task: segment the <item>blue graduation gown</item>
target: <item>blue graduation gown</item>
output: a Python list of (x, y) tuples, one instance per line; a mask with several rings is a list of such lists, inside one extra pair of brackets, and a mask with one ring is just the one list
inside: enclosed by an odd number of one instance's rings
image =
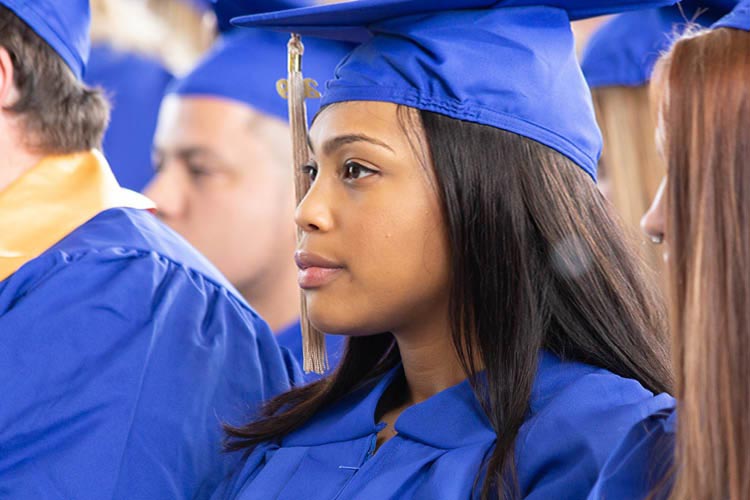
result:
[(153, 136), (156, 129), (160, 105), (166, 89), (173, 78), (170, 72), (155, 60), (135, 53), (116, 49), (106, 44), (95, 44), (92, 48), (85, 78), (87, 84), (102, 87), (112, 104), (111, 120), (104, 137), (103, 149), (119, 182), (123, 187), (137, 191), (142, 190), (154, 175), (151, 156)]
[(222, 421), (241, 423), (252, 413), (257, 403), (286, 390), (297, 375), (295, 363), (280, 351), (270, 330), (220, 274), (206, 260), (146, 211), (127, 208), (113, 208), (103, 211), (0, 283), (0, 497), (16, 500), (188, 499), (208, 497), (233, 466), (238, 457), (221, 453)]
[[(276, 333), (276, 337), (279, 345), (289, 350), (291, 354), (301, 367), (304, 364), (303, 355), (301, 327), (299, 320), (286, 328)], [(326, 347), (330, 369), (329, 373), (336, 367), (342, 355), (345, 343), (345, 337), (341, 335), (326, 335)], [(306, 373), (304, 376), (304, 382), (310, 382), (318, 380), (324, 376), (316, 373)]]
[[(214, 499), (356, 499), (360, 500), (413, 499), (471, 499), (472, 488), (481, 463), (495, 444), (495, 435), (469, 385), (466, 381), (404, 411), (395, 424), (398, 434), (373, 454), (377, 435), (382, 426), (374, 421), (375, 410), (381, 396), (394, 378), (402, 375), (402, 367), (397, 367), (375, 384), (351, 395), (313, 418), (307, 425), (277, 442), (270, 442), (256, 448), (248, 457), (239, 472), (216, 491)], [(530, 412), (517, 437), (515, 450), (519, 485), (523, 498), (530, 500), (582, 500), (589, 493), (606, 459), (630, 428), (656, 407), (671, 402), (669, 395), (655, 396), (635, 381), (619, 377), (605, 370), (579, 363), (562, 361), (550, 353), (542, 352), (530, 404)]]
[(671, 485), (669, 473), (673, 463), (677, 414), (674, 405), (669, 405), (639, 423), (629, 432), (604, 466), (601, 474), (589, 497), (589, 500), (639, 500), (649, 498), (653, 500), (663, 500), (668, 498)]

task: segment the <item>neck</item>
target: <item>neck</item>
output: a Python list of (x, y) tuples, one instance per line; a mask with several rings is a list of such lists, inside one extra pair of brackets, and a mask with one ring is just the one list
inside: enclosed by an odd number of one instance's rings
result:
[(394, 332), (398, 345), (408, 388), (408, 400), (410, 404), (417, 404), (452, 386), (456, 385), (466, 379), (466, 374), (461, 365), (453, 344), (447, 312), (443, 315), (437, 314), (432, 316), (436, 319), (428, 323), (421, 324), (418, 330)]
[(270, 273), (250, 286), (241, 287), (240, 291), (245, 299), (251, 304), (253, 308), (266, 322), (273, 332), (277, 332), (298, 320), (300, 315), (300, 291), (296, 281), (297, 275), (297, 269), (292, 259), (286, 259), (291, 265), (286, 262), (282, 265), (268, 266), (278, 270), (278, 272)]
[(30, 152), (13, 144), (6, 140), (0, 142), (0, 193), (4, 190), (11, 184), (25, 173), (30, 170), (35, 166), (43, 159), (44, 155), (36, 154)]

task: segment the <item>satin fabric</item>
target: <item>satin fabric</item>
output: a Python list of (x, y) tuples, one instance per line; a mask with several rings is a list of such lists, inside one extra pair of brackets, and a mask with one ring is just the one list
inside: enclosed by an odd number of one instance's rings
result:
[[(115, 206), (92, 216), (0, 283), (0, 497), (16, 500), (66, 500), (206, 498), (236, 463), (237, 457), (221, 453), (222, 422), (240, 424), (254, 414), (258, 403), (285, 390), (299, 378), (298, 368), (287, 352), (279, 349), (271, 331), (217, 271), (184, 241), (145, 210)], [(54, 216), (46, 220), (48, 230), (53, 232), (62, 219)], [(29, 198), (25, 203), (43, 206), (44, 200)], [(0, 219), (8, 214), (4, 206)]]
[[(351, 499), (429, 499), (454, 500), (472, 498), (472, 489), (482, 462), (494, 446), (496, 436), (467, 381), (405, 410), (394, 425), (399, 433), (373, 454), (377, 433), (384, 425), (374, 421), (377, 404), (385, 390), (396, 378), (404, 376), (399, 366), (384, 377), (315, 416), (308, 424), (279, 441), (262, 444), (249, 455), (240, 471), (216, 491), (213, 500), (298, 499), (314, 500)], [(515, 452), (521, 497), (530, 500), (581, 500), (588, 495), (609, 455), (630, 429), (649, 415), (672, 403), (672, 398), (665, 394), (654, 396), (635, 381), (619, 377), (605, 370), (579, 363), (563, 361), (550, 353), (542, 352), (530, 403), (530, 411), (516, 439)]]

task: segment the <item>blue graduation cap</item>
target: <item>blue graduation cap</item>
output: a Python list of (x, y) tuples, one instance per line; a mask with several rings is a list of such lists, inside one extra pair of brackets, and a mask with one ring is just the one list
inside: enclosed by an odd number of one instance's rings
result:
[(660, 55), (668, 49), (684, 30), (692, 24), (708, 27), (732, 9), (737, 2), (733, 0), (685, 0), (675, 6), (640, 12), (624, 13), (607, 22), (592, 36), (585, 49), (582, 61), (582, 66), (586, 79), (592, 88), (611, 86), (641, 86), (649, 81), (655, 64)]
[(88, 58), (90, 49), (90, 40), (89, 33), (90, 19), (89, 0), (0, 0), (0, 4), (12, 11), (57, 52), (71, 69), (78, 79), (82, 78)]
[(729, 28), (747, 31), (750, 31), (750, 0), (743, 0), (734, 8), (735, 9), (712, 26), (712, 28)]
[[(549, 146), (573, 160), (594, 179), (601, 146), (601, 136), (595, 121), (590, 95), (576, 58), (570, 20), (642, 8), (651, 8), (673, 4), (670, 0), (637, 1), (563, 0), (361, 0), (352, 2), (243, 17), (232, 21), (241, 26), (273, 28), (282, 31), (362, 43), (338, 66), (334, 79), (327, 84), (321, 105), (344, 101), (370, 100), (396, 103), (514, 132)], [(314, 48), (307, 48), (305, 58), (314, 53)]]
[[(281, 33), (265, 30), (236, 30), (223, 34), (213, 49), (191, 73), (176, 82), (169, 90), (170, 94), (219, 97), (243, 103), (261, 112), (288, 121), (287, 102), (280, 97), (274, 84), (285, 74), (287, 36)], [(352, 48), (351, 44), (319, 39), (307, 41), (309, 54), (305, 59), (305, 69), (308, 76), (320, 82), (324, 82), (333, 76), (336, 65)], [(236, 0), (216, 0), (215, 7), (225, 6), (226, 13), (235, 11), (244, 2)], [(275, 0), (251, 2), (256, 9), (260, 6), (273, 8), (282, 5), (292, 5), (290, 1)], [(311, 111), (315, 111), (319, 99), (310, 100)]]

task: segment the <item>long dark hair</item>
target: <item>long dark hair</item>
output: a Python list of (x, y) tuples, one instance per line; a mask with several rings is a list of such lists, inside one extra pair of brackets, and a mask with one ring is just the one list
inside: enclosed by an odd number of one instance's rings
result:
[[(455, 348), (471, 381), (479, 370), (486, 370), (486, 384), (472, 384), (498, 437), (494, 450), (476, 477), (482, 477), (481, 498), (513, 498), (516, 494), (516, 481), (506, 481), (506, 474), (513, 469), (513, 443), (526, 414), (540, 350), (543, 346), (562, 358), (586, 362), (638, 381), (654, 392), (668, 391), (671, 383), (665, 339), (665, 319), (659, 295), (643, 274), (642, 266), (590, 178), (567, 158), (543, 145), (509, 132), (404, 107), (398, 111), (405, 132), (414, 138), (416, 127), (423, 127), (428, 141), (426, 155), (434, 167), (452, 254), (451, 323)], [(294, 389), (268, 402), (260, 419), (242, 427), (228, 427), (227, 449), (240, 450), (282, 437), (307, 422), (316, 412), (383, 374), (399, 362), (399, 352), (392, 335), (387, 334), (350, 338), (342, 362), (330, 377), (309, 386)]]

